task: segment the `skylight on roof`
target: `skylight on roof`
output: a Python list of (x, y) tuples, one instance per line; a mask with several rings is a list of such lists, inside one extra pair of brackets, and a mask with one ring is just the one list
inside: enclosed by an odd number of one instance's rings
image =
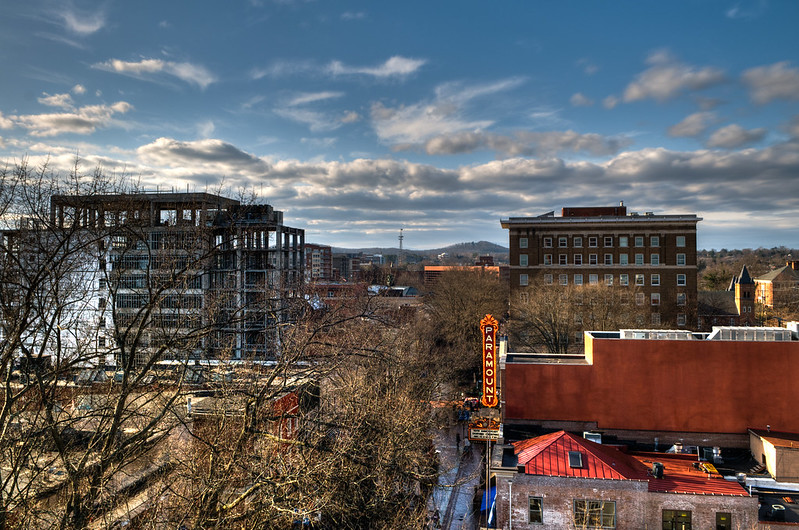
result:
[(579, 451), (569, 451), (569, 466), (572, 468), (583, 468), (582, 457), (582, 453)]

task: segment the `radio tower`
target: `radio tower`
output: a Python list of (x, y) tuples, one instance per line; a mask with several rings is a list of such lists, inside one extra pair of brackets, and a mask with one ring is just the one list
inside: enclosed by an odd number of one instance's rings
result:
[(398, 267), (402, 265), (403, 259), (403, 241), (404, 237), (403, 234), (403, 230), (401, 227), (400, 231), (399, 240), (399, 253), (397, 263)]

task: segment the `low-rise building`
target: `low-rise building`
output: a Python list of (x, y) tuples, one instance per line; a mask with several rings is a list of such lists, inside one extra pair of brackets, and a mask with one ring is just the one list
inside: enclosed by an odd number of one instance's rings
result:
[(625, 439), (670, 445), (681, 439), (687, 444), (747, 448), (749, 427), (770, 425), (774, 430), (799, 433), (799, 417), (794, 409), (799, 397), (799, 362), (799, 344), (790, 329), (754, 327), (716, 327), (712, 333), (695, 333), (683, 330), (623, 330), (616, 332), (586, 332), (584, 354), (507, 354), (502, 365), (502, 393), (505, 433), (514, 432), (516, 439), (546, 430), (563, 429), (573, 431), (598, 430)]
[(502, 462), (493, 470), (496, 481), (494, 510), (497, 528), (516, 529), (610, 528), (633, 529), (656, 528), (670, 529), (713, 528), (723, 530), (755, 527), (758, 521), (758, 498), (750, 495), (738, 482), (725, 480), (710, 463), (698, 462), (695, 455), (628, 452), (619, 447), (598, 444), (564, 431), (560, 431), (497, 448), (496, 454), (502, 452)]
[(756, 286), (756, 298), (757, 302), (767, 307), (772, 307), (799, 302), (799, 272), (796, 271), (799, 266), (799, 261), (789, 261), (782, 267), (769, 272), (754, 279)]

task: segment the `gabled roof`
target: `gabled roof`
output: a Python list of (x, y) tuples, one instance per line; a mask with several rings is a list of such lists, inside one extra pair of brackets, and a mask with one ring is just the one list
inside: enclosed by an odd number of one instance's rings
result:
[(774, 281), (778, 277), (784, 275), (786, 279), (791, 279), (799, 281), (799, 276), (793, 268), (787, 265), (760, 276), (755, 279), (756, 281), (765, 282), (769, 282)]
[[(552, 433), (512, 444), (520, 466), (524, 466), (525, 474), (566, 477), (625, 480), (642, 480), (648, 482), (648, 491), (653, 492), (713, 495), (748, 496), (746, 490), (736, 481), (729, 481), (718, 475), (693, 467), (697, 463), (695, 455), (676, 455), (660, 453), (627, 453), (614, 446), (598, 444), (564, 431)], [(663, 478), (656, 478), (649, 472), (656, 461), (664, 465)], [(581, 467), (570, 466), (569, 452), (581, 452)]]
[[(698, 291), (697, 295), (698, 303), (698, 315), (703, 316), (738, 316), (739, 314), (735, 301), (735, 295), (734, 291)], [(735, 285), (730, 285), (733, 289)]]
[[(644, 466), (614, 447), (594, 443), (565, 431), (559, 432), (515, 443), (514, 448), (520, 466), (524, 465), (527, 474), (569, 477), (576, 477), (627, 480), (646, 480), (647, 471)], [(569, 452), (581, 452), (582, 467), (570, 467)]]

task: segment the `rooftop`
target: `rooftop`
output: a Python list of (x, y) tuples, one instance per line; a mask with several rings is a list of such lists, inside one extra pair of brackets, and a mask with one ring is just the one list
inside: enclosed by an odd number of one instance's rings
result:
[[(701, 465), (694, 455), (677, 455), (661, 453), (651, 453), (627, 452), (617, 446), (599, 444), (564, 431), (553, 433), (517, 442), (513, 444), (519, 467), (524, 467), (525, 474), (565, 477), (575, 477), (599, 479), (648, 481), (648, 491), (655, 492), (706, 495), (749, 496), (746, 491), (738, 482), (725, 480), (712, 465)], [(654, 463), (663, 464), (662, 478), (656, 478), (653, 474)]]

